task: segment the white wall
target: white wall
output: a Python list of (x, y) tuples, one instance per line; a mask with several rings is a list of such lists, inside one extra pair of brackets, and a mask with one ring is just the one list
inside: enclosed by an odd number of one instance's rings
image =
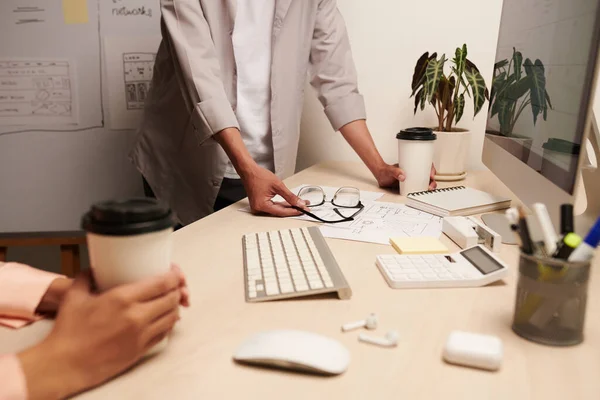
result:
[[(359, 77), (359, 89), (365, 97), (367, 108), (368, 124), (378, 148), (387, 162), (397, 162), (395, 135), (401, 128), (423, 125), (433, 126), (437, 123), (434, 111), (430, 109), (413, 116), (414, 101), (410, 97), (410, 86), (415, 62), (424, 51), (444, 53), (452, 59), (456, 47), (466, 43), (469, 51), (468, 58), (478, 66), (489, 87), (493, 71), (502, 3), (502, 0), (457, 0), (452, 2), (444, 0), (430, 0), (421, 2), (378, 0), (338, 0), (338, 6), (346, 21)], [(326, 160), (359, 160), (340, 134), (334, 134), (316, 98), (307, 89), (302, 124), (297, 169), (301, 170), (315, 163)], [(472, 103), (468, 103), (463, 119), (459, 126), (473, 131), (469, 162), (470, 167), (480, 167), (486, 117), (487, 103), (481, 113), (473, 120)]]

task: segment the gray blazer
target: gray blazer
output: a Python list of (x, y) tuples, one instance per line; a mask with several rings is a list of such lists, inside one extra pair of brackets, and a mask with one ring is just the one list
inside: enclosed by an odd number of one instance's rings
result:
[[(157, 197), (170, 205), (181, 223), (188, 224), (211, 213), (222, 181), (228, 157), (212, 135), (228, 127), (239, 127), (235, 114), (237, 77), (231, 37), (235, 16), (237, 0), (161, 0), (162, 19), (161, 23), (162, 39), (155, 63), (152, 87), (146, 104), (144, 116), (135, 144), (130, 154), (131, 159), (150, 184)], [(277, 0), (273, 26), (273, 42), (271, 72), (271, 118), (274, 153), (275, 173), (282, 179), (294, 173), (299, 137), (299, 130), (305, 83), (308, 74), (334, 130), (352, 121), (366, 118), (363, 98), (358, 92), (355, 69), (345, 25), (334, 0)]]

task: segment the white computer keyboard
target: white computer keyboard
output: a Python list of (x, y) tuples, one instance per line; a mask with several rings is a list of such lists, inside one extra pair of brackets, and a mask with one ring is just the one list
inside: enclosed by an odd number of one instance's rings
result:
[(376, 264), (390, 287), (395, 288), (424, 288), (447, 287), (473, 287), (486, 285), (505, 277), (508, 272), (508, 266), (483, 246), (478, 245), (454, 254), (436, 255), (383, 255), (377, 256)]
[(351, 298), (351, 290), (322, 235), (317, 227), (304, 228), (257, 233), (245, 235), (243, 241), (245, 266), (246, 300), (252, 302), (280, 299), (333, 292), (337, 292), (339, 298), (346, 299)]

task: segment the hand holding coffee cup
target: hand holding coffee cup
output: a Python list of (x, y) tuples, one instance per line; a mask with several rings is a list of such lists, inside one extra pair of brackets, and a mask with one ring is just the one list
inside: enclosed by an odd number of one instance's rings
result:
[(404, 173), (405, 180), (400, 182), (400, 194), (405, 195), (415, 192), (425, 191), (429, 190), (431, 177), (434, 170), (432, 166), (434, 151), (434, 144), (437, 137), (430, 128), (409, 128), (403, 130), (396, 135), (398, 142), (398, 164)]
[[(171, 267), (172, 234), (175, 220), (171, 210), (154, 199), (146, 198), (118, 201), (110, 201), (94, 204), (82, 219), (82, 228), (86, 231), (91, 267), (96, 285), (100, 291), (105, 291), (120, 285), (136, 282), (151, 277), (167, 273)], [(167, 338), (150, 350), (149, 354), (158, 352), (166, 346)]]

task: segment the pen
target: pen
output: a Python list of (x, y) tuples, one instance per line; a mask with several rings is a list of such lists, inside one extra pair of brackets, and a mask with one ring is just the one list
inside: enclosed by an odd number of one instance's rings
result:
[(533, 248), (527, 223), (526, 215), (523, 207), (519, 206), (518, 210), (519, 214), (519, 233), (521, 237), (522, 245), (522, 252), (528, 255), (533, 255)]
[(518, 225), (519, 213), (517, 209), (513, 207), (510, 208), (505, 211), (505, 215), (509, 222), (510, 226), (513, 231), (517, 231), (518, 229)]
[(600, 217), (594, 225), (583, 241), (573, 252), (568, 259), (569, 262), (585, 262), (591, 260), (594, 254), (595, 249), (600, 242)]
[(573, 205), (569, 204), (562, 204), (560, 208), (561, 224), (560, 232), (563, 236), (569, 233), (574, 232), (574, 222)]
[(544, 245), (547, 256), (554, 254), (557, 248), (558, 237), (555, 230), (550, 218), (547, 208), (544, 204), (540, 203), (533, 204), (533, 208), (537, 217), (539, 225), (540, 225), (544, 239)]
[(557, 250), (552, 257), (564, 260), (568, 260), (573, 251), (581, 244), (583, 240), (580, 236), (576, 234), (571, 232), (566, 235), (561, 242), (561, 243)]

